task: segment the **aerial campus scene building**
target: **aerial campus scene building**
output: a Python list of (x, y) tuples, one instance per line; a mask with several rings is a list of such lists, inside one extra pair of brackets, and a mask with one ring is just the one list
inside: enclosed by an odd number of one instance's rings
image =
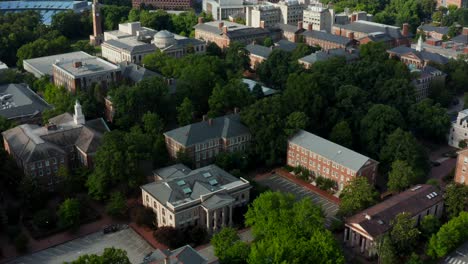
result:
[(282, 263), (423, 263), (468, 264), (468, 2), (464, 0), (347, 1), (287, 0), (190, 0), (48, 1), (0, 1), (0, 249), (0, 263), (16, 264), (95, 263), (179, 264)]

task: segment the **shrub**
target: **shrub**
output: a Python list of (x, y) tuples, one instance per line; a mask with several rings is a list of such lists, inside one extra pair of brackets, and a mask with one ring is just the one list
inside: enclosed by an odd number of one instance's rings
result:
[(318, 176), (316, 179), (316, 181), (317, 187), (323, 190), (328, 191), (331, 189), (337, 188), (335, 187), (337, 186), (336, 182), (330, 179), (322, 177), (323, 176)]
[(6, 232), (10, 240), (12, 240), (20, 234), (21, 230), (19, 226), (17, 225), (8, 225), (6, 229)]
[(29, 239), (23, 232), (16, 237), (14, 242), (15, 244), (16, 249), (19, 253), (23, 253), (26, 251), (28, 247)]
[(185, 244), (185, 240), (183, 235), (181, 231), (170, 226), (165, 226), (158, 228), (153, 234), (155, 239), (159, 242), (167, 246), (172, 249), (178, 248), (179, 247)]
[(426, 183), (432, 185), (436, 187), (439, 187), (439, 181), (436, 179), (430, 178), (432, 179), (428, 179)]
[(190, 228), (188, 234), (190, 241), (196, 246), (201, 245), (207, 242), (208, 234), (206, 228), (201, 226), (197, 226)]
[(52, 228), (55, 224), (55, 218), (52, 212), (47, 209), (43, 209), (35, 213), (33, 217), (33, 224), (37, 227), (43, 229), (47, 229)]
[(124, 216), (126, 214), (127, 208), (125, 197), (121, 192), (113, 192), (106, 207), (106, 210), (108, 214), (114, 217)]
[(292, 172), (293, 171), (293, 167), (289, 165), (285, 165), (283, 168), (289, 172)]
[(59, 223), (61, 227), (70, 227), (74, 229), (78, 227), (80, 223), (81, 211), (81, 205), (78, 199), (70, 198), (72, 199), (67, 199), (61, 204), (57, 213), (57, 214), (59, 218)]
[(344, 222), (340, 220), (336, 219), (333, 219), (331, 223), (330, 229), (332, 232), (336, 232), (336, 233), (340, 232), (344, 230)]
[(441, 225), (439, 219), (433, 215), (426, 215), (422, 220), (419, 228), (424, 237), (429, 238), (435, 233), (438, 231)]
[(134, 209), (133, 214), (133, 221), (139, 226), (145, 226), (151, 228), (156, 228), (155, 221), (156, 217), (155, 214), (151, 208), (147, 208), (142, 206)]
[(454, 178), (455, 173), (455, 169), (453, 169), (450, 173), (443, 177), (443, 181), (446, 183), (447, 183), (453, 180)]

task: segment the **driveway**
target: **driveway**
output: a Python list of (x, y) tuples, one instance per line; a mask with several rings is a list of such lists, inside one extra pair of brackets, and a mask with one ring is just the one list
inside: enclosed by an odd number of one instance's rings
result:
[(276, 174), (267, 177), (263, 177), (256, 180), (259, 184), (266, 186), (275, 191), (279, 191), (295, 195), (298, 200), (304, 198), (308, 198), (315, 204), (322, 207), (326, 217), (326, 225), (329, 226), (332, 220), (332, 219), (336, 219), (335, 216), (339, 208), (337, 204), (332, 202), (320, 195), (302, 186)]
[(101, 254), (104, 250), (104, 248), (113, 247), (126, 250), (131, 263), (141, 263), (145, 255), (155, 250), (131, 228), (128, 228), (114, 233), (104, 235), (102, 232), (96, 232), (86, 236), (37, 252), (30, 255), (26, 255), (9, 262), (11, 264), (61, 264), (67, 261), (72, 261), (85, 254)]
[(468, 264), (468, 242), (467, 242), (461, 246), (456, 250), (447, 256), (442, 263), (449, 264)]

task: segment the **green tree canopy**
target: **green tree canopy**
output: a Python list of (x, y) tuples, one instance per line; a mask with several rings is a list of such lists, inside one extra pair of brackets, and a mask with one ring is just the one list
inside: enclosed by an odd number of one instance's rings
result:
[(468, 239), (468, 229), (466, 228), (468, 225), (468, 212), (464, 211), (459, 214), (458, 216), (453, 218), (442, 226), (438, 232), (432, 236), (427, 247), (427, 254), (434, 258), (439, 258), (444, 256), (451, 252)]
[(247, 263), (246, 261), (250, 252), (250, 247), (245, 243), (241, 241), (235, 229), (228, 227), (224, 227), (219, 233), (215, 234), (211, 240), (211, 244), (213, 245), (215, 254), (218, 258), (221, 264), (225, 263), (230, 264), (240, 264)]
[(57, 213), (59, 218), (59, 225), (63, 227), (68, 227), (77, 228), (80, 223), (81, 210), (81, 206), (79, 201), (78, 200), (73, 198), (68, 198), (70, 199), (67, 199), (61, 204)]
[(189, 124), (193, 122), (194, 108), (192, 103), (190, 99), (186, 97), (183, 101), (181, 105), (177, 108), (178, 116), (177, 114), (177, 119), (180, 126), (184, 126)]
[(254, 100), (253, 96), (247, 86), (239, 79), (232, 79), (225, 85), (217, 84), (208, 100), (210, 110), (207, 115), (214, 118), (223, 115), (229, 111), (232, 111), (235, 107), (242, 108), (251, 104)]
[(346, 121), (341, 121), (335, 125), (332, 130), (329, 137), (331, 141), (340, 145), (348, 148), (352, 148), (353, 146), (353, 137), (351, 129)]
[(371, 206), (377, 202), (378, 193), (375, 190), (369, 183), (366, 177), (357, 177), (350, 181), (344, 188), (340, 195), (341, 202), (338, 214), (344, 216), (349, 216), (354, 214), (361, 210), (362, 210)]
[(111, 248), (105, 248), (103, 254), (101, 255), (94, 254), (88, 255), (88, 254), (81, 256), (76, 260), (69, 263), (67, 261), (66, 264), (103, 264), (107, 263), (120, 264), (131, 264), (131, 263), (127, 256), (127, 252), (125, 250), (119, 249), (113, 247)]
[(397, 160), (392, 163), (392, 169), (389, 174), (388, 189), (393, 192), (400, 192), (407, 189), (409, 187), (414, 184), (417, 179), (415, 174), (413, 170), (409, 164), (405, 161)]
[(396, 217), (391, 223), (392, 227), (390, 233), (391, 240), (398, 254), (403, 256), (411, 252), (416, 244), (418, 238), (420, 233), (416, 227), (416, 220), (412, 218), (411, 214), (407, 213), (399, 213)]
[(468, 205), (468, 187), (461, 184), (455, 183), (448, 185), (445, 191), (444, 195), (445, 207), (447, 214), (449, 218), (453, 218), (459, 215)]
[(440, 106), (440, 104), (434, 104), (431, 99), (425, 99), (420, 102), (411, 106), (409, 112), (409, 121), (414, 127), (417, 133), (422, 137), (439, 141), (445, 140), (447, 132), (450, 127), (450, 118), (447, 113), (446, 109)]
[(324, 228), (324, 219), (320, 208), (313, 205), (310, 200), (306, 199), (296, 202), (294, 196), (290, 194), (284, 194), (277, 192), (265, 192), (255, 199), (245, 216), (247, 226), (251, 226), (256, 241), (251, 245), (251, 252), (249, 256), (248, 263), (264, 263), (265, 259), (269, 259), (272, 263), (284, 263), (292, 260), (296, 263), (344, 263), (344, 258), (340, 249), (330, 232)]
[(439, 218), (433, 215), (427, 215), (425, 216), (424, 216), (420, 224), (419, 228), (421, 232), (424, 236), (425, 237), (429, 239), (432, 235), (438, 231), (441, 225)]

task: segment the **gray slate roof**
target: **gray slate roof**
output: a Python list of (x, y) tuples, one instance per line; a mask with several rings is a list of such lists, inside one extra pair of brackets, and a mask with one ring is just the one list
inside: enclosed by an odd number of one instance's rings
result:
[(289, 139), (289, 142), (300, 146), (330, 160), (343, 166), (351, 169), (356, 172), (366, 164), (370, 159), (370, 158), (363, 155), (347, 148), (325, 139), (303, 130), (301, 130)]
[(284, 32), (295, 33), (300, 33), (305, 31), (305, 29), (299, 29), (297, 25), (293, 25), (280, 23), (275, 26), (280, 29)]
[(4, 138), (8, 143), (12, 152), (25, 163), (36, 161), (66, 153), (65, 148), (71, 146), (76, 146), (86, 153), (92, 153), (96, 152), (102, 140), (103, 134), (109, 130), (103, 119), (100, 118), (88, 121), (83, 126), (71, 124), (73, 118), (68, 112), (50, 119), (49, 122), (57, 125), (58, 129), (48, 131), (46, 127), (41, 127), (36, 125), (26, 124), (18, 126), (3, 132), (2, 134)]
[(422, 25), (417, 29), (421, 30), (426, 31), (432, 32), (430, 31), (436, 32), (442, 34), (448, 34), (449, 28), (447, 27), (438, 27), (430, 25)]
[(44, 110), (53, 108), (50, 105), (34, 92), (25, 84), (9, 84), (5, 85), (0, 85), (0, 97), (8, 94), (13, 96), (11, 98), (1, 101), (0, 102), (0, 115), (8, 119), (12, 119), (21, 117), (34, 116), (39, 114), (43, 112)]
[(284, 51), (291, 52), (297, 47), (297, 43), (292, 42), (284, 39), (282, 39), (275, 43), (275, 48), (276, 48), (280, 49)]
[[(161, 203), (165, 204), (169, 202), (175, 205), (187, 200), (190, 201), (199, 199), (201, 195), (207, 194), (216, 191), (221, 190), (223, 185), (229, 184), (240, 180), (215, 165), (210, 165), (198, 169), (189, 171), (185, 176), (181, 175), (178, 177), (170, 177), (168, 175), (172, 169), (164, 170), (164, 173), (169, 173), (164, 175), (158, 174), (165, 180), (153, 182), (140, 187), (151, 195)], [(190, 193), (184, 193), (184, 188), (190, 188)], [(159, 173), (163, 173), (160, 169)], [(214, 184), (213, 180), (217, 182)]]
[[(251, 37), (257, 35), (265, 35), (270, 33), (269, 29), (261, 28), (255, 28), (227, 21), (222, 21), (228, 29), (227, 36), (231, 38), (237, 38), (245, 36)], [(215, 21), (194, 25), (194, 29), (209, 32), (216, 34), (221, 35), (223, 34), (223, 30), (218, 27), (218, 23), (221, 21)]]
[(268, 58), (272, 51), (272, 49), (261, 45), (254, 44), (250, 44), (246, 46), (246, 50), (249, 51), (250, 54), (258, 56), (266, 59), (267, 58)]
[(203, 142), (211, 139), (222, 138), (227, 138), (249, 134), (249, 129), (240, 122), (240, 116), (237, 114), (233, 114), (212, 119), (212, 124), (210, 125), (208, 121), (203, 121), (185, 126), (165, 132), (164, 135), (171, 138), (184, 146), (189, 146)]
[(352, 23), (343, 25), (335, 25), (339, 27), (346, 29), (350, 31), (367, 33), (367, 34), (371, 33), (380, 32), (385, 33), (387, 34), (393, 38), (404, 38), (404, 37), (401, 33), (401, 29), (397, 27), (373, 22), (359, 20)]
[(122, 49), (137, 53), (140, 52), (152, 52), (156, 50), (156, 48), (154, 45), (143, 42), (137, 41), (135, 36), (134, 41), (128, 41), (133, 37), (128, 37), (130, 38), (116, 39), (112, 39), (105, 41), (105, 45), (106, 44)]
[(306, 31), (302, 33), (303, 36), (307, 38), (307, 37), (311, 38), (318, 39), (343, 45), (347, 45), (351, 43), (353, 41), (352, 40), (346, 37), (335, 35), (325, 32), (313, 30), (314, 31)]
[[(152, 253), (146, 261), (144, 261), (144, 264), (204, 264), (208, 261), (202, 257), (198, 252), (189, 245), (187, 245), (171, 251), (167, 250), (162, 250), (158, 249)], [(167, 262), (164, 261), (167, 260)]]
[(148, 78), (150, 78), (156, 76), (162, 77), (163, 76), (159, 74), (145, 68), (132, 63), (124, 62), (123, 62), (119, 65), (122, 69), (122, 76), (131, 80), (131, 81), (136, 83)]
[(410, 53), (415, 55), (422, 60), (435, 62), (441, 64), (447, 64), (449, 60), (449, 59), (437, 53), (434, 53), (426, 51), (427, 50), (418, 51), (412, 48), (404, 46), (399, 46), (389, 50), (389, 52), (395, 53), (398, 56), (402, 56)]
[(467, 45), (468, 43), (468, 35), (465, 35), (461, 34), (459, 35), (454, 37), (450, 40), (456, 43), (459, 43)]
[(344, 49), (331, 49), (327, 51), (318, 51), (316, 52), (299, 59), (300, 62), (304, 62), (308, 63), (313, 64), (320, 61), (325, 61), (333, 57), (338, 57), (340, 56), (345, 57), (346, 61), (350, 61), (355, 60), (359, 58), (359, 51), (354, 49), (352, 53)]

